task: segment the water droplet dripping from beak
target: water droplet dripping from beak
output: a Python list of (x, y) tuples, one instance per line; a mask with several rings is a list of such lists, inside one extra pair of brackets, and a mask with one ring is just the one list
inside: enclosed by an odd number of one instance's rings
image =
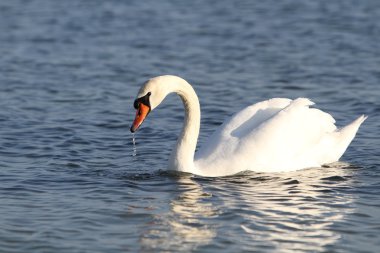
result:
[(132, 138), (133, 150), (132, 155), (134, 158), (137, 154), (137, 150), (135, 137), (135, 133), (132, 133)]

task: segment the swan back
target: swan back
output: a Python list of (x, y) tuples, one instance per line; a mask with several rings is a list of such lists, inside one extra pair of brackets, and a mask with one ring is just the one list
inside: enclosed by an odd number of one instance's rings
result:
[(358, 121), (353, 127), (349, 127), (350, 133), (343, 136), (336, 128), (335, 121), (332, 116), (320, 110), (308, 107), (314, 104), (309, 99), (301, 98), (293, 100), (280, 98), (275, 98), (255, 104), (246, 108), (233, 116), (218, 129), (201, 148), (196, 154), (196, 166), (204, 169), (205, 174), (222, 175), (234, 174), (241, 171), (250, 170), (265, 172), (274, 172), (295, 170), (310, 167), (314, 167), (338, 160), (351, 141), (362, 121)]

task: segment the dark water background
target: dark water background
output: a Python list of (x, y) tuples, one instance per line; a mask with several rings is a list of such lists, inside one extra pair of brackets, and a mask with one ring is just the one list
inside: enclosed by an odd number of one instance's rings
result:
[[(199, 1), (99, 1), (1, 0), (0, 5), (0, 252), (298, 252), (378, 252), (380, 245), (380, 14), (380, 2), (376, 0), (350, 1)], [(129, 127), (134, 115), (132, 104), (137, 90), (146, 79), (160, 74), (175, 74), (183, 77), (193, 84), (200, 98), (202, 108), (201, 145), (217, 125), (240, 108), (271, 97), (309, 97), (322, 109), (333, 114), (341, 127), (361, 114), (370, 115), (340, 163), (327, 167), (277, 174), (251, 173), (230, 177), (213, 179), (187, 175), (170, 175), (162, 171), (182, 123), (183, 111), (178, 98), (172, 96), (151, 115), (137, 135), (137, 157), (132, 156), (133, 149)]]

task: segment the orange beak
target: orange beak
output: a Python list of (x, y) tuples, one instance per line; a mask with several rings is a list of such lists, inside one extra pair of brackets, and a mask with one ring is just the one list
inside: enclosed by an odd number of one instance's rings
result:
[(136, 115), (133, 123), (130, 129), (130, 130), (133, 134), (139, 127), (143, 122), (150, 111), (150, 107), (142, 103), (140, 103), (136, 112)]

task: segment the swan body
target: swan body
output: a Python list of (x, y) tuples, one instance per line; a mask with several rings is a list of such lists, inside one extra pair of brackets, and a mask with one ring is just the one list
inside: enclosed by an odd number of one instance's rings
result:
[(178, 94), (182, 99), (185, 110), (185, 116), (183, 128), (169, 159), (168, 169), (191, 173), (210, 177), (231, 175), (239, 172), (248, 170), (260, 172), (280, 172), (297, 170), (312, 167), (316, 167), (339, 160), (352, 140), (366, 116), (362, 115), (351, 123), (341, 129), (337, 129), (334, 118), (329, 114), (315, 108), (310, 108), (314, 103), (306, 98), (298, 98), (294, 100), (283, 98), (275, 98), (260, 102), (247, 107), (234, 115), (223, 123), (209, 138), (201, 148), (195, 153), (200, 126), (200, 107), (198, 98), (192, 86), (182, 78), (175, 76), (167, 75), (153, 78), (146, 82), (139, 91), (135, 104), (137, 111), (135, 120), (131, 128), (132, 132), (136, 131), (147, 115), (161, 103), (167, 95), (173, 92)]

